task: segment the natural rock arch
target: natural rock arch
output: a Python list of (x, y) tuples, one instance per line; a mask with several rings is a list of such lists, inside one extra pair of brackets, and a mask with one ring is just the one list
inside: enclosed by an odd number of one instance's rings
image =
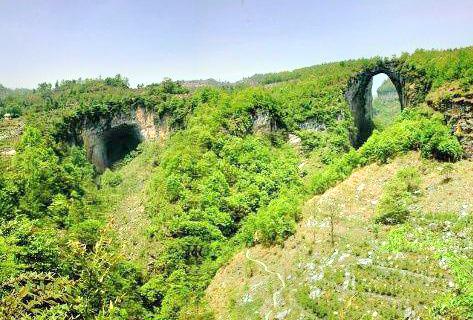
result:
[(378, 74), (384, 73), (388, 76), (396, 88), (399, 98), (401, 109), (407, 106), (408, 102), (408, 98), (406, 92), (406, 81), (399, 69), (396, 63), (393, 61), (381, 63), (366, 69), (352, 77), (345, 92), (345, 97), (348, 103), (354, 119), (354, 123), (357, 130), (355, 134), (351, 137), (352, 144), (356, 147), (361, 146), (370, 136), (374, 128), (373, 122), (372, 95), (371, 90), (373, 77)]

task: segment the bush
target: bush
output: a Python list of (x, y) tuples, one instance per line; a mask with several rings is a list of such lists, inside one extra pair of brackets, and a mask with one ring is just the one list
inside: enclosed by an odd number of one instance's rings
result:
[(97, 220), (93, 219), (88, 219), (75, 225), (71, 228), (71, 232), (74, 238), (75, 238), (83, 244), (90, 250), (91, 250), (96, 243), (100, 237), (100, 231), (103, 227), (103, 223)]
[(238, 235), (239, 240), (247, 245), (253, 245), (259, 243), (266, 245), (278, 244), (282, 244), (284, 240), (295, 232), (296, 224), (300, 213), (300, 209), (303, 199), (303, 194), (302, 190), (295, 189), (298, 191), (286, 192), (283, 191), (279, 197), (271, 201), (268, 206), (261, 209), (254, 214), (249, 215)]
[(433, 157), (440, 160), (453, 161), (459, 160), (463, 155), (463, 151), (461, 146), (457, 139), (443, 123), (442, 119), (436, 114), (423, 114), (421, 110), (417, 111), (410, 110), (402, 112), (401, 119), (382, 132), (375, 131), (365, 144), (360, 149), (361, 154), (370, 161), (378, 161), (385, 162), (397, 155), (408, 150), (420, 150), (424, 157)]
[(420, 175), (417, 169), (412, 167), (408, 167), (398, 171), (394, 177), (387, 183), (385, 187), (379, 203), (376, 209), (377, 215), (376, 222), (384, 224), (397, 224), (405, 222), (409, 214), (409, 205), (411, 205), (413, 201), (413, 193), (418, 190), (420, 183)]
[(113, 187), (111, 188), (116, 187), (122, 183), (123, 179), (121, 173), (112, 171), (111, 170), (107, 168), (101, 177), (101, 184), (102, 186)]

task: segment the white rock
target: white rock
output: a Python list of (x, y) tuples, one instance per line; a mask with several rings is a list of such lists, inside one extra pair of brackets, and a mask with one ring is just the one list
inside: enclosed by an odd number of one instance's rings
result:
[(284, 310), (280, 312), (275, 315), (275, 319), (279, 320), (283, 320), (284, 319), (290, 314), (291, 310), (292, 309), (286, 309), (288, 310)]
[(251, 294), (249, 293), (245, 293), (243, 297), (242, 298), (242, 303), (245, 304), (251, 303), (253, 300), (253, 298)]
[(294, 145), (300, 145), (301, 141), (301, 138), (298, 136), (290, 133), (289, 135), (288, 133), (288, 140), (289, 144)]
[(316, 282), (322, 280), (324, 277), (324, 273), (322, 270), (321, 272), (310, 275), (308, 279), (310, 283), (311, 282)]
[(468, 207), (469, 208), (468, 204), (463, 204), (460, 210), (460, 216), (463, 217), (467, 216), (469, 213)]
[(314, 270), (316, 266), (315, 263), (311, 262), (310, 262), (306, 264), (306, 269), (309, 270)]
[(351, 275), (349, 271), (345, 271), (344, 277), (344, 281), (342, 285), (342, 289), (345, 291), (347, 290), (350, 284), (351, 280)]
[(338, 260), (338, 262), (342, 262), (351, 255), (347, 253), (342, 253), (344, 254), (341, 254)]
[(372, 265), (373, 261), (371, 258), (363, 258), (358, 260), (358, 265), (366, 267), (367, 266), (368, 266)]
[(448, 262), (446, 258), (444, 257), (442, 257), (439, 261), (438, 263), (440, 268), (444, 270), (447, 270), (448, 268)]
[(405, 308), (404, 314), (404, 318), (407, 319), (414, 319), (416, 314), (414, 310), (410, 307), (409, 306), (406, 310)]
[(312, 290), (311, 290), (309, 294), (309, 297), (314, 300), (318, 298), (322, 295), (322, 290), (320, 288), (316, 288)]

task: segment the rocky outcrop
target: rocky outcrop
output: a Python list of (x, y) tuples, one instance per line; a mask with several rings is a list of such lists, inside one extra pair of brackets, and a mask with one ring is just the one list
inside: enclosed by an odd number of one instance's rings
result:
[(299, 129), (314, 132), (319, 132), (326, 131), (327, 129), (327, 127), (325, 123), (320, 122), (315, 119), (310, 118), (308, 119), (307, 119), (298, 125)]
[(124, 112), (92, 119), (85, 118), (76, 130), (76, 135), (75, 139), (77, 143), (83, 145), (86, 151), (88, 159), (93, 163), (99, 172), (103, 171), (112, 164), (137, 146), (141, 142), (145, 140), (164, 139), (169, 135), (170, 131), (168, 118), (159, 119), (154, 112), (141, 107)]
[(252, 112), (253, 125), (252, 130), (255, 133), (263, 134), (268, 133), (277, 129), (277, 125), (275, 120), (272, 116), (268, 110), (258, 109), (257, 109)]
[(473, 92), (462, 93), (458, 88), (454, 88), (442, 89), (441, 87), (440, 92), (436, 92), (427, 99), (427, 104), (436, 110), (443, 113), (447, 124), (451, 129), (453, 134), (457, 136), (464, 149), (466, 157), (471, 158), (473, 157)]
[(447, 122), (450, 124), (454, 133), (458, 138), (464, 149), (467, 157), (472, 158), (473, 156), (473, 99), (467, 99), (463, 100), (458, 100), (452, 103), (452, 109), (445, 114)]

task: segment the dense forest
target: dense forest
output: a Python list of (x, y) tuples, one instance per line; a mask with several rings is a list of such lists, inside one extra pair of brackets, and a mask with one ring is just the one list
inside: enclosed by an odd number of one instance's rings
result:
[[(202, 300), (205, 290), (217, 271), (236, 253), (243, 248), (259, 244), (266, 246), (282, 245), (296, 230), (302, 204), (315, 194), (320, 194), (349, 176), (353, 170), (374, 162), (385, 163), (410, 150), (417, 150), (426, 158), (452, 162), (462, 159), (464, 152), (458, 140), (437, 109), (449, 99), (471, 94), (473, 83), (473, 47), (443, 51), (420, 50), (396, 58), (399, 70), (409, 75), (423, 77), (423, 85), (413, 89), (419, 102), (394, 115), (374, 101), (374, 107), (382, 116), (370, 138), (358, 149), (353, 148), (350, 138), (357, 130), (344, 95), (348, 82), (356, 73), (387, 60), (379, 57), (330, 63), (285, 72), (257, 75), (230, 85), (195, 85), (191, 90), (180, 82), (167, 79), (160, 83), (131, 88), (126, 78), (119, 75), (110, 78), (67, 80), (52, 84), (43, 83), (33, 90), (10, 91), (0, 87), (0, 117), (7, 113), (22, 120), (25, 126), (19, 140), (14, 142), (15, 156), (1, 158), (0, 193), (0, 316), (9, 319), (213, 319), (212, 312)], [(165, 141), (145, 142), (114, 168), (100, 175), (88, 160), (83, 146), (70, 142), (71, 128), (85, 117), (108, 117), (138, 107), (151, 110), (159, 117), (169, 116), (172, 133)], [(119, 249), (123, 240), (117, 237), (106, 211), (116, 201), (108, 195), (125, 183), (122, 171), (134, 158), (141, 157), (151, 166), (144, 202), (145, 212), (149, 220), (146, 230), (149, 253), (131, 260)], [(436, 309), (437, 316), (454, 319), (473, 317), (472, 283), (465, 273), (459, 273), (457, 294), (451, 298), (455, 308)], [(406, 217), (405, 207), (394, 201), (386, 201), (376, 222), (383, 225), (404, 223)], [(262, 112), (268, 116), (275, 129), (267, 131), (255, 129), (254, 120)], [(378, 90), (380, 96), (394, 88), (386, 82)]]

